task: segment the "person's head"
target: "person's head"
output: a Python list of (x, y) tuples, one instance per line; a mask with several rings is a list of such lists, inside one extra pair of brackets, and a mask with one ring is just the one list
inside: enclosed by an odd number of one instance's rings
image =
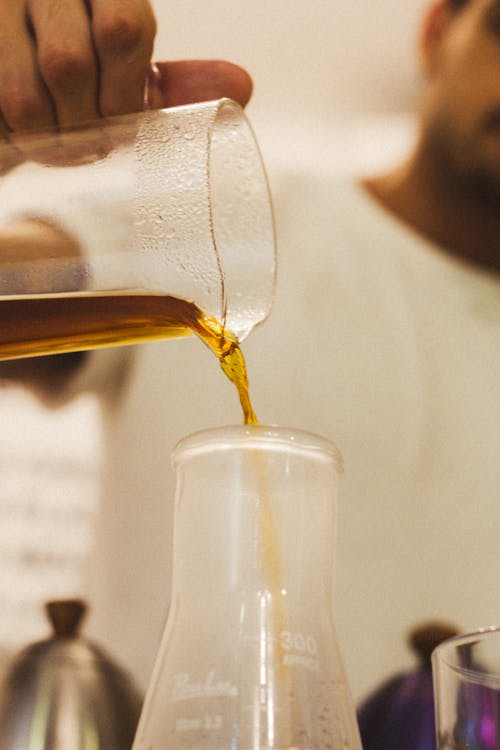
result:
[(422, 134), (423, 142), (434, 158), (457, 179), (488, 200), (500, 201), (500, 0), (438, 0), (429, 9), (423, 25), (421, 44), (422, 56), (427, 82), (422, 114)]

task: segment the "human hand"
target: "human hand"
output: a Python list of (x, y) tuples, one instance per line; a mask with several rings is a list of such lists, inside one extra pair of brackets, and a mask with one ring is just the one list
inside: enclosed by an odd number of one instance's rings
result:
[(149, 68), (156, 26), (149, 0), (0, 0), (0, 132), (7, 133), (70, 124), (142, 109), (145, 81)]
[(147, 107), (157, 108), (227, 97), (232, 98), (244, 106), (250, 97), (252, 85), (249, 75), (236, 65), (221, 61), (185, 61), (162, 63), (151, 67), (150, 60), (155, 32), (155, 22), (149, 0), (0, 0), (0, 138), (5, 144), (0, 155), (0, 176), (23, 161), (27, 145), (16, 137), (19, 132), (69, 125), (108, 116), (142, 110), (145, 102), (145, 84), (147, 80)]
[[(148, 74), (156, 26), (149, 0), (0, 0), (0, 132), (36, 130), (141, 110), (144, 102), (144, 85)], [(244, 106), (250, 97), (251, 83), (249, 76), (241, 68), (222, 61), (194, 61), (159, 63), (149, 77), (152, 106), (166, 107), (228, 96)]]

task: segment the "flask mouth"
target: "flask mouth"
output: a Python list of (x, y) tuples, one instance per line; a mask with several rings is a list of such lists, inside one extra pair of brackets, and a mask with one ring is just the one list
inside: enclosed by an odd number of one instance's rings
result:
[(333, 462), (335, 470), (339, 474), (343, 472), (343, 463), (341, 454), (335, 444), (326, 438), (304, 430), (292, 428), (260, 424), (258, 425), (232, 425), (198, 431), (181, 439), (177, 444), (172, 455), (172, 461), (174, 466), (196, 455), (233, 450), (299, 453), (316, 457), (329, 462)]

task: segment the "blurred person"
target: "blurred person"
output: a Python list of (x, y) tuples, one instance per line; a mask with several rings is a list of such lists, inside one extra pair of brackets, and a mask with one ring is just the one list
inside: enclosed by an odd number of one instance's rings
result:
[[(352, 688), (356, 698), (408, 662), (400, 635), (421, 619), (441, 617), (471, 629), (498, 620), (498, 533), (500, 514), (498, 471), (500, 408), (498, 342), (500, 330), (500, 5), (497, 0), (440, 1), (431, 5), (423, 21), (421, 50), (425, 79), (418, 140), (405, 162), (389, 174), (366, 178), (360, 184), (292, 170), (282, 172), (273, 183), (279, 247), (279, 273), (276, 300), (270, 319), (245, 342), (254, 403), (262, 421), (305, 428), (334, 439), (343, 453), (347, 470), (341, 484), (335, 601), (337, 626)], [(83, 355), (67, 377), (52, 390), (51, 363), (33, 362), (30, 377), (41, 367), (44, 391), (55, 390), (60, 403), (87, 389), (102, 393), (106, 450), (95, 565), (88, 589), (95, 607), (91, 627), (145, 683), (149, 675), (169, 600), (173, 477), (167, 458), (179, 438), (195, 429), (241, 421), (236, 400), (211, 357), (196, 340), (184, 340)]]
[(428, 83), (422, 105), (420, 134), (415, 149), (406, 162), (389, 174), (365, 181), (366, 188), (388, 211), (433, 242), (458, 258), (498, 274), (500, 263), (500, 8), (499, 2), (462, 0), (450, 0), (430, 6), (424, 26), (421, 45), (423, 64)]

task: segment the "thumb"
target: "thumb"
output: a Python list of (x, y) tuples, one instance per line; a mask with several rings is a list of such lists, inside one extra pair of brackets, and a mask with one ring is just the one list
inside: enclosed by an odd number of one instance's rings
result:
[(232, 99), (244, 107), (249, 101), (252, 91), (253, 84), (249, 74), (242, 68), (232, 63), (215, 60), (187, 60), (185, 61), (163, 62), (156, 63), (148, 81), (148, 92), (147, 96), (148, 108), (161, 108), (214, 100), (226, 97)]

